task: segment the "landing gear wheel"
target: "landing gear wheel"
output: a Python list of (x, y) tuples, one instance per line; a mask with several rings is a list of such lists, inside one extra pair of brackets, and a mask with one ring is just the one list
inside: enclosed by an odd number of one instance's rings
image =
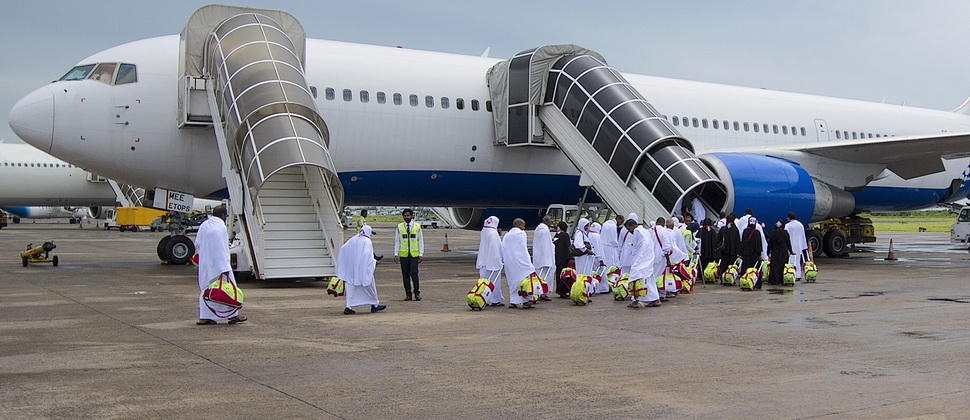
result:
[(52, 264), (54, 267), (58, 266), (59, 260), (58, 256), (53, 256), (52, 259)]
[(167, 248), (168, 242), (172, 239), (172, 235), (167, 235), (160, 240), (157, 246), (157, 254), (160, 260), (164, 262), (168, 262), (171, 258), (167, 252)]
[(820, 257), (823, 251), (823, 238), (822, 234), (818, 231), (813, 229), (806, 232), (806, 236), (807, 242), (811, 245), (811, 249), (814, 257)]
[(167, 242), (166, 251), (169, 257), (169, 263), (176, 265), (184, 265), (189, 263), (190, 259), (195, 253), (195, 248), (191, 239), (183, 235), (175, 235)]
[(845, 234), (840, 230), (832, 230), (825, 235), (823, 242), (823, 248), (826, 255), (830, 257), (840, 257), (848, 254)]

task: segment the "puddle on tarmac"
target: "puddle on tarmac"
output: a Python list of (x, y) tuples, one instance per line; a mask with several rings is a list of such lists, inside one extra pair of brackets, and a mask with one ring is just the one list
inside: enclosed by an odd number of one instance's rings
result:
[(803, 293), (802, 291), (793, 289), (767, 289), (767, 293), (775, 295), (802, 295)]
[(937, 333), (921, 331), (903, 331), (898, 334), (908, 337), (918, 339), (923, 339), (937, 341), (944, 339)]
[(833, 299), (854, 299), (862, 297), (880, 296), (885, 294), (885, 292), (879, 291), (870, 291), (868, 292), (862, 292), (855, 296), (832, 296)]

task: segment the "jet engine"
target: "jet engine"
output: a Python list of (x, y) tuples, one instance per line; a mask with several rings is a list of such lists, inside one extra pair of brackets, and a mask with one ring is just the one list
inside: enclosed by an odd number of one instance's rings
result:
[(713, 153), (699, 156), (729, 188), (726, 208), (740, 216), (745, 208), (751, 208), (758, 219), (769, 224), (776, 219), (785, 220), (788, 211), (794, 212), (800, 220), (813, 222), (852, 214), (855, 208), (855, 199), (851, 193), (818, 180), (810, 176), (807, 171), (798, 164), (787, 160), (769, 156), (735, 153)]
[(534, 228), (539, 222), (544, 209), (530, 208), (484, 208), (462, 207), (435, 207), (433, 209), (437, 215), (456, 228), (471, 230), (478, 230), (483, 227), (485, 219), (491, 216), (497, 216), (500, 220), (500, 228), (506, 230), (512, 228), (512, 221), (516, 218), (521, 218), (525, 220), (527, 228)]

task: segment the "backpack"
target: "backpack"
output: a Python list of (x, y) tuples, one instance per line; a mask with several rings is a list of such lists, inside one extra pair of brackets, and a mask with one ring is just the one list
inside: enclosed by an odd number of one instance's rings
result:
[(486, 300), (493, 290), (495, 286), (488, 279), (480, 278), (466, 295), (466, 304), (474, 311), (480, 311), (487, 306)]

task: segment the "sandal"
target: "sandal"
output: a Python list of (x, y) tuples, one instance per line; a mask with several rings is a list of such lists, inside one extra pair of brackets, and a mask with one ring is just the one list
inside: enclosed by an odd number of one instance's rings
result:
[(228, 319), (228, 324), (235, 324), (245, 322), (249, 319), (248, 318), (244, 316), (238, 315), (234, 317)]
[(210, 319), (199, 319), (196, 323), (196, 325), (216, 325), (217, 321)]

